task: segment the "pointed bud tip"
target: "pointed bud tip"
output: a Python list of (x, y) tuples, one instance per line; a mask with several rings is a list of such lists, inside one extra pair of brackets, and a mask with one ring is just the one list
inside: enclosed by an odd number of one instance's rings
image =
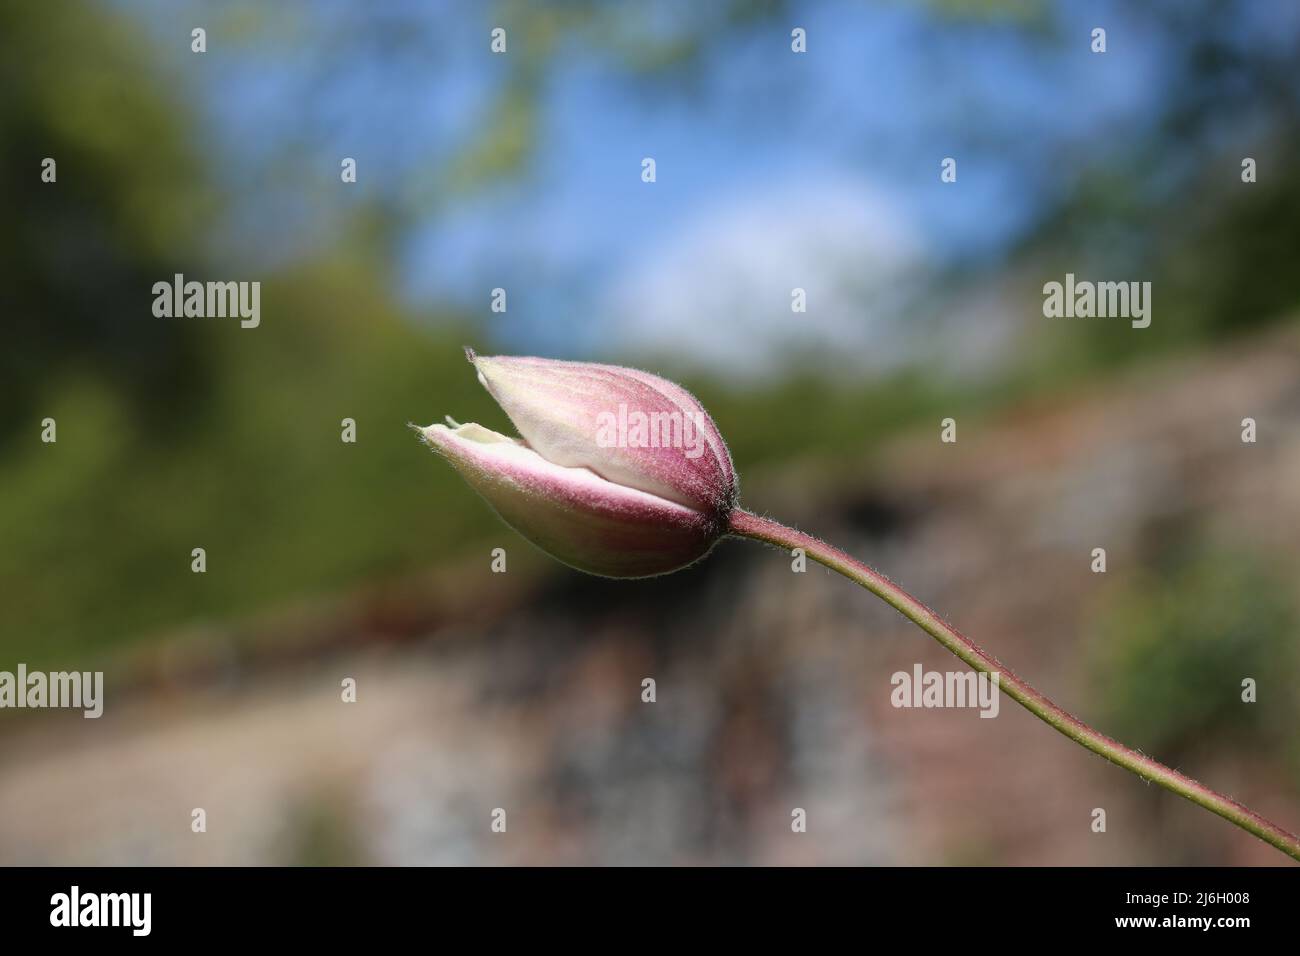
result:
[(476, 364), (477, 356), (475, 351), (472, 347), (467, 345), (463, 347), (467, 361), (472, 365)]
[(434, 439), (434, 432), (439, 426), (437, 424), (426, 426), (422, 426), (412, 423), (408, 423), (408, 427), (414, 432), (418, 440), (432, 450), (438, 450), (439, 445)]

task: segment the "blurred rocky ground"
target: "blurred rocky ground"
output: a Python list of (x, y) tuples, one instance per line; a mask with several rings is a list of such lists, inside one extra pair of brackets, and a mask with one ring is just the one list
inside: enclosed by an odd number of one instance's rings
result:
[[(7, 864), (247, 864), (292, 863), (527, 864), (1279, 864), (1276, 852), (1216, 818), (1084, 752), (1007, 700), (992, 721), (974, 711), (893, 709), (889, 699), (894, 671), (959, 669), (957, 661), (880, 601), (815, 565), (796, 575), (787, 555), (746, 542), (725, 541), (703, 565), (661, 580), (610, 583), (553, 566), (503, 529), (511, 571), (457, 567), (244, 621), (210, 623), (113, 662), (100, 721), (69, 712), (9, 714), (0, 726), (0, 862)], [(1247, 590), (1240, 607), (1212, 591), (1226, 556), (1246, 552), (1278, 583), (1268, 598), (1295, 607), (1300, 516), (1300, 339), (1290, 330), (1195, 358), (1169, 360), (991, 420), (958, 419), (958, 442), (941, 444), (938, 428), (862, 454), (860, 466), (830, 471), (815, 464), (745, 477), (745, 503), (825, 537), (886, 571), (1064, 706), (1107, 731), (1167, 742), (1155, 755), (1292, 828), (1300, 827), (1300, 781), (1293, 753), (1298, 675), (1285, 651), (1298, 643), (1284, 616), (1241, 645), (1259, 595)], [(1210, 556), (1209, 590), (1171, 591), (1166, 568), (1189, 548)], [(1229, 623), (1197, 644), (1221, 655), (1188, 658), (1179, 629), (1221, 619)], [(1191, 623), (1152, 629), (1154, 593)], [(1171, 719), (1168, 698), (1189, 685), (1166, 661), (1185, 664), (1196, 694)], [(1123, 657), (1130, 629), (1156, 635), (1146, 658)], [(1240, 703), (1242, 678), (1258, 680), (1259, 702)], [(1196, 734), (1147, 735), (1196, 718)], [(481, 508), (468, 489), (440, 508)], [(340, 700), (343, 678), (357, 679), (357, 703)], [(807, 811), (807, 833), (791, 832), (792, 809)], [(1244, 417), (1257, 420), (1258, 441), (1241, 442)], [(191, 832), (191, 811), (206, 810), (206, 833)], [(1095, 547), (1106, 548), (1107, 572), (1091, 571)], [(1247, 730), (1219, 733), (1252, 707)], [(506, 833), (491, 830), (494, 808), (506, 810)], [(1092, 832), (1094, 808), (1106, 810), (1106, 832)], [(656, 702), (641, 701), (645, 677), (656, 681)]]

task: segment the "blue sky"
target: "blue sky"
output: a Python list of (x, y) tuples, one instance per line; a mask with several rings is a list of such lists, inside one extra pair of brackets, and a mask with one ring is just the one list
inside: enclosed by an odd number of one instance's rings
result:
[[(793, 16), (712, 36), (692, 83), (631, 79), (618, 64), (575, 45), (544, 78), (537, 146), (523, 175), (467, 197), (423, 205), (431, 179), (492, 117), (491, 107), (507, 63), (488, 51), (488, 30), (498, 22), (483, 4), (445, 3), (345, 4), (178, 4), (131, 2), (200, 102), (202, 125), (220, 173), (237, 196), (222, 234), (231, 246), (260, 245), (259, 257), (291, 258), (337, 226), (331, 213), (376, 194), (413, 213), (397, 257), (399, 291), (417, 312), (432, 314), (445, 302), (486, 318), (490, 289), (507, 288), (510, 311), (489, 321), (509, 347), (565, 354), (667, 349), (721, 363), (736, 341), (753, 369), (778, 359), (791, 332), (789, 288), (807, 286), (810, 312), (798, 331), (850, 351), (877, 340), (937, 269), (968, 261), (993, 262), (1070, 182), (1080, 155), (1102, 156), (1143, 123), (1158, 100), (1165, 52), (1161, 40), (1130, 22), (1121, 3), (1054, 3), (1044, 26), (934, 19), (923, 4), (830, 2), (799, 5)], [(357, 157), (361, 181), (350, 192), (336, 188), (339, 157)], [(210, 53), (197, 58), (188, 52), (188, 27), (207, 23)], [(958, 159), (958, 184), (939, 183), (939, 162), (948, 155)], [(796, 24), (808, 32), (808, 54), (790, 53), (789, 29)], [(1097, 24), (1108, 29), (1108, 53), (1091, 54), (1089, 32)], [(658, 181), (640, 182), (643, 156), (656, 158)], [(512, 30), (510, 57), (529, 39)], [(666, 7), (689, 16), (690, 5)]]

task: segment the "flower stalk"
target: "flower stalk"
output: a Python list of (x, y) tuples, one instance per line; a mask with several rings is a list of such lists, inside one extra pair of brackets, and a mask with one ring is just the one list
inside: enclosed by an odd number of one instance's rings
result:
[(618, 578), (635, 578), (670, 573), (703, 559), (723, 535), (752, 538), (789, 551), (795, 548), (879, 596), (974, 670), (996, 677), (1001, 690), (1040, 719), (1090, 751), (1226, 819), (1300, 861), (1300, 838), (1229, 798), (1104, 735), (1053, 703), (915, 598), (875, 570), (821, 540), (740, 508), (736, 469), (721, 433), (698, 401), (679, 385), (647, 372), (616, 366), (528, 357), (482, 356), (467, 348), (466, 355), (482, 383), (520, 432), (518, 439), (469, 422), (414, 427), (425, 443), (448, 460), (508, 524), (551, 556), (587, 573)]
[(1237, 802), (1159, 762), (1133, 750), (1105, 735), (1064, 710), (942, 619), (935, 612), (876, 570), (821, 540), (736, 507), (730, 514), (730, 535), (761, 541), (788, 551), (800, 547), (808, 557), (864, 587), (905, 616), (970, 667), (989, 675), (999, 674), (999, 688), (1020, 705), (1070, 739), (1106, 759), (1226, 819), (1292, 857), (1300, 861), (1300, 838)]

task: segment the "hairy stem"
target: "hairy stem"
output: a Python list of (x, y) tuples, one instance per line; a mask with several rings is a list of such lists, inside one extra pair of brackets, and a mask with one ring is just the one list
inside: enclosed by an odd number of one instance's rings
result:
[(884, 600), (975, 670), (998, 676), (1001, 690), (1047, 724), (1086, 748), (1146, 780), (1150, 780), (1233, 823), (1300, 861), (1300, 838), (1274, 824), (1244, 806), (1190, 778), (1107, 737), (1053, 703), (1001, 663), (942, 619), (939, 615), (877, 571), (819, 539), (738, 508), (731, 515), (730, 534), (768, 543), (788, 551), (799, 547), (809, 557), (857, 583)]

